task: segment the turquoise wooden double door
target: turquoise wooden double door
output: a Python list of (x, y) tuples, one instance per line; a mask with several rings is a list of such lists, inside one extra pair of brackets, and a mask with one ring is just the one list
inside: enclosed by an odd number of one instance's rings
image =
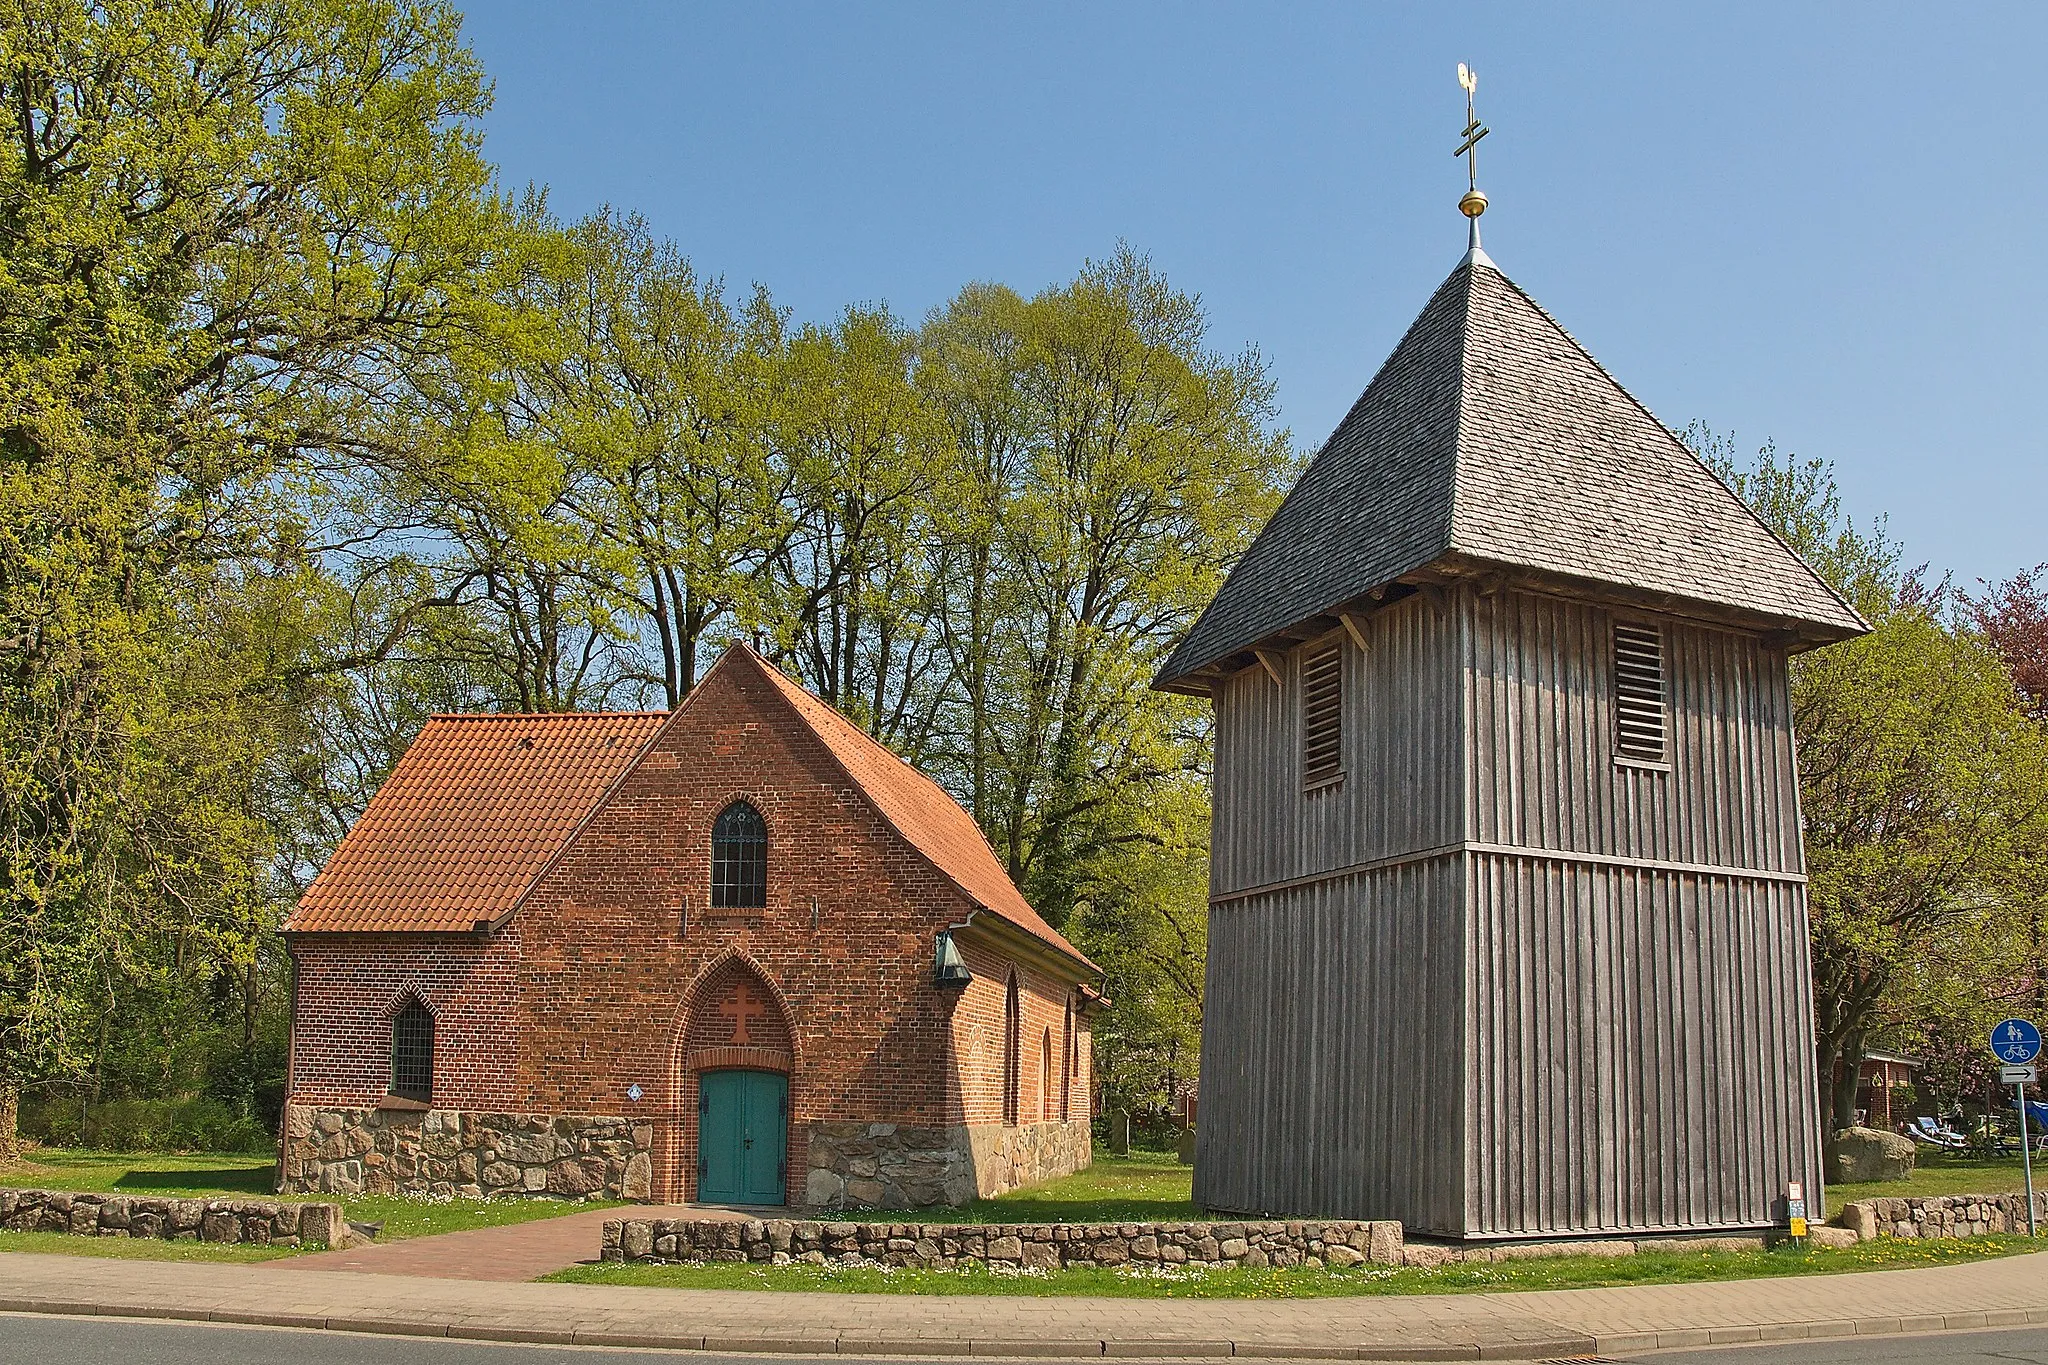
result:
[(710, 1203), (781, 1205), (786, 1201), (788, 1102), (788, 1078), (778, 1073), (748, 1070), (725, 1070), (702, 1073), (700, 1083), (698, 1201)]

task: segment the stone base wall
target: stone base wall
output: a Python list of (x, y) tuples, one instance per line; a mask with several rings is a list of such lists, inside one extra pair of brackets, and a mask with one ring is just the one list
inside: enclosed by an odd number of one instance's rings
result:
[[(1835, 1220), (1865, 1240), (1880, 1237), (1919, 1238), (1963, 1237), (2026, 1231), (2026, 1196), (2017, 1193), (1998, 1195), (1962, 1195), (1915, 1197), (1884, 1197), (1847, 1204)], [(2037, 1224), (2048, 1224), (2048, 1190), (2035, 1194)]]
[(529, 1195), (576, 1199), (595, 1197), (645, 1201), (651, 1196), (653, 1125), (610, 1116), (537, 1115), (444, 1110), (330, 1108), (290, 1105), (285, 1112), (282, 1192), (349, 1195), (412, 1193), (473, 1198)]
[(825, 1211), (856, 1209), (907, 1209), (961, 1204), (1085, 1169), (1093, 1159), (1089, 1129), (1085, 1122), (927, 1127), (881, 1123), (816, 1122), (808, 1126), (806, 1179), (801, 1193), (805, 1207)]
[(52, 1232), (82, 1235), (298, 1247), (339, 1247), (348, 1240), (348, 1231), (340, 1205), (329, 1203), (296, 1203), (224, 1198), (160, 1198), (41, 1190), (0, 1188), (0, 1227), (16, 1232)]
[(640, 1219), (607, 1221), (603, 1230), (602, 1258), (609, 1261), (760, 1262), (770, 1264), (867, 1264), (943, 1269), (973, 1263), (1041, 1269), (1081, 1266), (1200, 1264), (1257, 1267), (1308, 1265), (1401, 1264), (1403, 1241), (1398, 1222), (1314, 1222), (966, 1225), (962, 1224), (901, 1224), (772, 1220), (722, 1221)]

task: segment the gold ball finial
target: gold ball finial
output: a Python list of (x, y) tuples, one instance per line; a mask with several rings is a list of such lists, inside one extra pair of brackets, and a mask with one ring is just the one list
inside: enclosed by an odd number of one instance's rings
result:
[(1476, 219), (1486, 210), (1489, 201), (1487, 195), (1481, 190), (1475, 187), (1469, 189), (1461, 198), (1458, 206), (1461, 212), (1470, 219)]

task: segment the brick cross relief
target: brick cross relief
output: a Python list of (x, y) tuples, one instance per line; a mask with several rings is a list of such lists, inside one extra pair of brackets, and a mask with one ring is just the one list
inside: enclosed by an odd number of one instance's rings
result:
[(765, 1018), (767, 1011), (764, 1003), (753, 995), (747, 982), (741, 980), (736, 986), (733, 996), (719, 1006), (719, 1013), (733, 1020), (735, 1025), (734, 1040), (737, 1045), (745, 1046), (752, 1042), (749, 1030), (749, 1020)]

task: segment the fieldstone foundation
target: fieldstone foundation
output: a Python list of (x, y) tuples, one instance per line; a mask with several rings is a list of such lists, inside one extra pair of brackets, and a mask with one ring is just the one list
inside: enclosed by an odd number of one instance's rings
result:
[[(2027, 1225), (2026, 1196), (2017, 1193), (1998, 1195), (1961, 1195), (1918, 1197), (1888, 1197), (1849, 1203), (1835, 1220), (1865, 1240), (1878, 1237), (1923, 1238), (1965, 1237), (2025, 1231)], [(2048, 1224), (2048, 1190), (2036, 1193), (2036, 1223)]]
[[(624, 1219), (604, 1224), (600, 1255), (610, 1261), (824, 1264), (946, 1268), (975, 1263), (1034, 1271), (1080, 1266), (1352, 1267), (1369, 1264), (1429, 1269), (1455, 1264), (1492, 1263), (1556, 1256), (1630, 1257), (1642, 1252), (1721, 1253), (1760, 1250), (1785, 1234), (1563, 1240), (1474, 1245), (1406, 1241), (1401, 1223), (1390, 1221), (1263, 1221), (1191, 1223), (974, 1225), (763, 1220), (731, 1221)], [(1813, 1245), (1852, 1246), (1858, 1238), (1846, 1229), (1815, 1226), (1808, 1239)]]
[(42, 1190), (0, 1188), (0, 1226), (10, 1231), (299, 1247), (336, 1247), (345, 1244), (349, 1234), (340, 1205), (329, 1203), (293, 1203), (225, 1198), (158, 1198)]
[(758, 1262), (772, 1264), (877, 1264), (939, 1268), (975, 1263), (1048, 1270), (1063, 1267), (1136, 1265), (1351, 1266), (1369, 1262), (1396, 1265), (1402, 1261), (1402, 1228), (1398, 1222), (1313, 1222), (970, 1225), (791, 1221), (614, 1220), (604, 1225), (601, 1256), (610, 1261)]
[(282, 1192), (350, 1195), (412, 1193), (473, 1198), (529, 1195), (576, 1199), (592, 1197), (646, 1201), (651, 1194), (653, 1126), (621, 1117), (514, 1114), (445, 1110), (318, 1108), (294, 1105), (285, 1109)]
[(1006, 1126), (999, 1125), (924, 1127), (878, 1123), (818, 1122), (809, 1125), (803, 1204), (824, 1211), (887, 1208), (908, 1209), (961, 1204), (1086, 1169), (1093, 1158), (1088, 1124), (1078, 1121)]

